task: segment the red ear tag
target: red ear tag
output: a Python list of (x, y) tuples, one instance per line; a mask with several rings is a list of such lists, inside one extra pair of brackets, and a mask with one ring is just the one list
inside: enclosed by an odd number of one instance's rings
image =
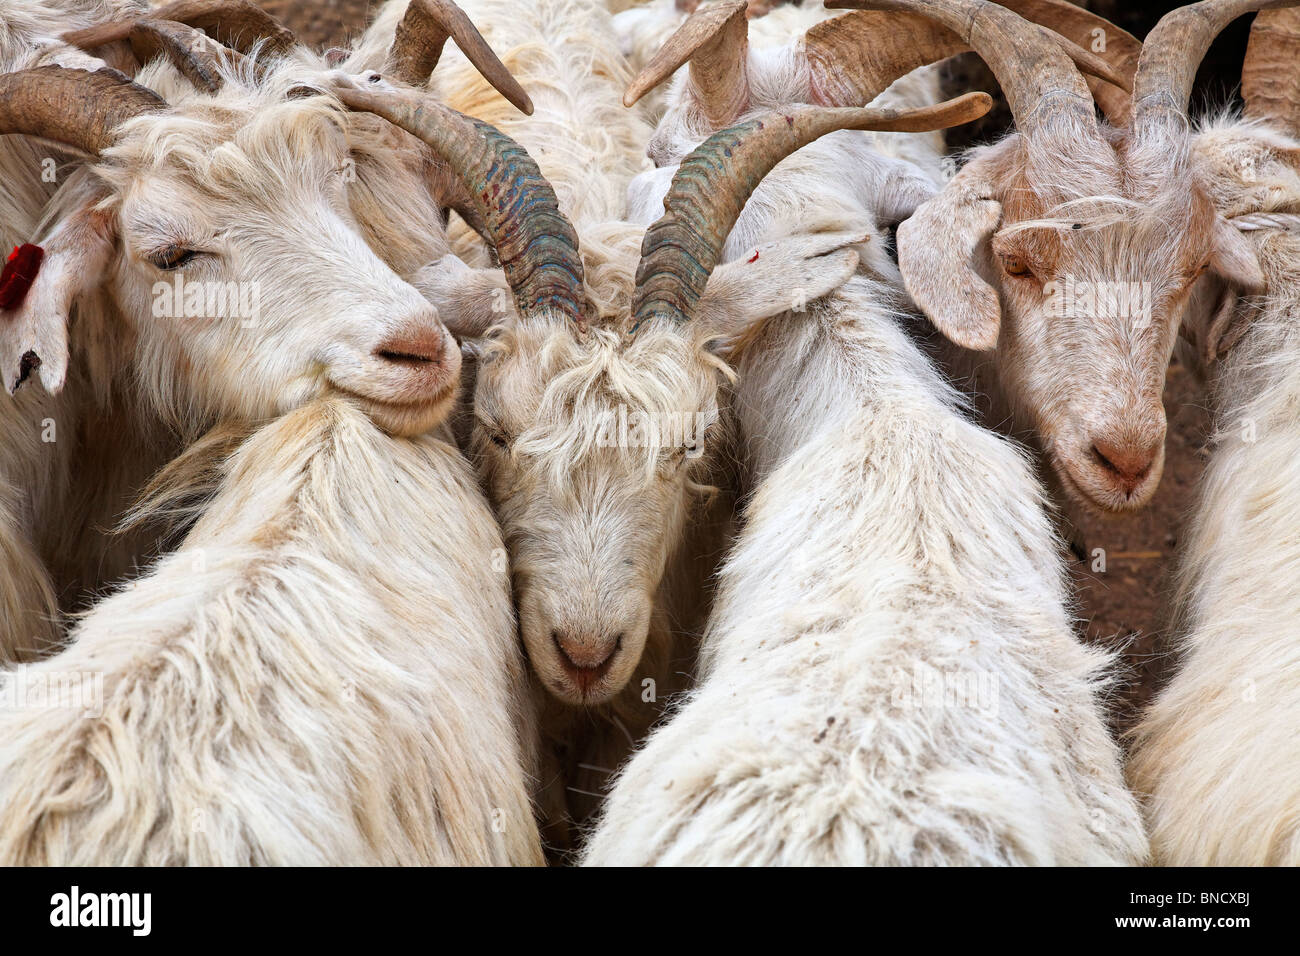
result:
[(37, 245), (26, 243), (14, 248), (0, 273), (0, 309), (7, 310), (15, 309), (21, 304), (37, 275), (44, 256), (44, 250)]

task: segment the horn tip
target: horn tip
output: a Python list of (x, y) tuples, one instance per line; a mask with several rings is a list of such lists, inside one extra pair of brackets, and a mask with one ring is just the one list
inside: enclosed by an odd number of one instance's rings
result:
[(510, 84), (513, 88), (504, 92), (505, 98), (522, 113), (527, 116), (533, 115), (534, 111), (534, 105), (528, 94), (520, 87), (516, 84)]
[(622, 99), (622, 104), (629, 109), (636, 104), (655, 84), (643, 75), (638, 76), (627, 88)]

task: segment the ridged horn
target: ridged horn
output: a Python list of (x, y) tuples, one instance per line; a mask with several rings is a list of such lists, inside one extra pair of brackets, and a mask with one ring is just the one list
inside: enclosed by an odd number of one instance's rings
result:
[(442, 159), (462, 183), (491, 240), (522, 315), (545, 309), (558, 310), (580, 325), (583, 320), (583, 272), (575, 230), (559, 209), (556, 195), (534, 161), (520, 145), (490, 125), (456, 112), (418, 91), (374, 92), (342, 87), (335, 94), (350, 109), (372, 112), (422, 140)]
[(1260, 12), (1253, 23), (1242, 71), (1242, 92), (1247, 117), (1275, 122), (1294, 135), (1300, 135), (1300, 10), (1293, 8)]
[[(1078, 70), (1063, 50), (1076, 45), (1045, 28), (1028, 21), (1003, 6), (983, 0), (828, 0), (827, 7), (906, 12), (923, 16), (951, 30), (966, 47), (978, 53), (996, 76), (1021, 131), (1031, 135), (1039, 129), (1064, 121), (1097, 135), (1092, 95)], [(1121, 85), (1123, 80), (1104, 62), (1092, 67), (1111, 82)], [(1096, 61), (1096, 56), (1080, 49), (1076, 55)]]
[(135, 20), (109, 23), (63, 34), (61, 38), (67, 43), (90, 53), (112, 42), (127, 41), (137, 62), (142, 65), (164, 54), (182, 74), (199, 88), (215, 93), (221, 86), (219, 57), (240, 58), (240, 54), (213, 41), (201, 31), (173, 21), (140, 18)]
[(633, 331), (646, 321), (659, 316), (681, 321), (691, 317), (713, 269), (717, 266), (725, 242), (757, 184), (785, 157), (822, 136), (843, 129), (919, 132), (955, 126), (981, 117), (992, 106), (992, 99), (985, 93), (969, 93), (944, 103), (914, 110), (800, 106), (763, 115), (714, 134), (682, 162), (664, 199), (665, 214), (645, 233), (636, 279)]
[[(1233, 19), (1253, 11), (1294, 5), (1298, 0), (1204, 0), (1168, 12), (1149, 33), (1144, 43), (1134, 84), (1134, 129), (1138, 138), (1160, 137), (1171, 131), (1177, 134), (1187, 129), (1187, 113), (1193, 82), (1199, 66), (1213, 40)], [(1294, 63), (1287, 67), (1294, 72)]]
[(175, 0), (149, 12), (152, 19), (171, 20), (201, 30), (216, 41), (245, 55), (251, 52), (255, 44), (262, 40), (264, 49), (277, 55), (287, 55), (298, 43), (293, 33), (271, 15), (249, 0)]
[[(971, 49), (968, 43), (951, 30), (920, 14), (869, 11), (852, 13), (816, 24), (802, 39), (802, 53), (810, 68), (813, 100), (826, 106), (865, 105), (898, 78), (914, 69)], [(677, 30), (628, 87), (622, 102), (629, 107), (689, 61), (695, 92), (712, 127), (731, 124), (749, 104), (745, 3), (723, 3), (698, 10)], [(1127, 111), (1127, 91), (1131, 89), (1131, 75), (1067, 38), (1048, 30), (1047, 35), (1085, 72), (1093, 75), (1099, 88), (1115, 90)], [(1049, 13), (1049, 0), (1007, 0), (1006, 7), (1026, 6)], [(827, 7), (851, 7), (863, 4), (827, 2)], [(1084, 15), (1101, 25), (1108, 22), (1083, 11)]]
[(412, 0), (397, 28), (385, 70), (406, 84), (418, 87), (425, 85), (439, 60), (447, 39), (453, 39), (460, 50), (485, 79), (504, 97), (523, 113), (530, 116), (534, 110), (530, 98), (492, 50), (463, 10), (450, 0)]
[(114, 142), (116, 128), (123, 122), (143, 113), (166, 109), (166, 103), (154, 92), (133, 82), (116, 70), (102, 69), (94, 72), (53, 66), (45, 66), (0, 75), (0, 134), (26, 134), (62, 143), (95, 156)]
[(714, 127), (727, 126), (744, 111), (749, 100), (747, 10), (747, 0), (733, 0), (701, 8), (693, 12), (643, 68), (627, 89), (623, 98), (623, 104), (629, 108), (648, 92), (673, 75), (682, 65), (689, 63), (690, 76), (703, 112)]
[[(1110, 122), (1116, 126), (1126, 125), (1131, 117), (1131, 92), (1142, 45), (1134, 36), (1102, 17), (1066, 0), (999, 0), (1002, 4), (1025, 18), (1048, 28), (1083, 48), (1095, 53), (1112, 67), (1122, 82), (1117, 84), (1096, 76), (1085, 76), (1097, 104)], [(1102, 48), (1097, 50), (1099, 40)]]

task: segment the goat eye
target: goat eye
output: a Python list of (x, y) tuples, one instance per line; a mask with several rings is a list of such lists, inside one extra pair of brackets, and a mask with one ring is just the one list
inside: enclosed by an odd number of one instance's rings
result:
[(197, 251), (173, 245), (147, 255), (148, 260), (156, 267), (161, 270), (168, 271), (181, 267), (202, 254)]
[(490, 441), (497, 446), (506, 450), (509, 446), (509, 442), (505, 435), (497, 431), (489, 431), (488, 436)]
[(1001, 259), (1001, 264), (1004, 271), (1007, 275), (1018, 277), (1032, 276), (1032, 271), (1028, 264), (1022, 259), (1012, 256), (1003, 256)]

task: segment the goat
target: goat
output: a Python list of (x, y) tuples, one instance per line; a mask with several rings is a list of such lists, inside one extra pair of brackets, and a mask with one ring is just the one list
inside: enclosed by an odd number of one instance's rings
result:
[(142, 865), (539, 864), (542, 857), (526, 779), (534, 748), (525, 666), (516, 642), (499, 532), (471, 471), (455, 447), (433, 435), (404, 440), (385, 436), (350, 401), (334, 396), (309, 403), (244, 438), (240, 430), (222, 425), (198, 441), (157, 478), (142, 512), (183, 510), (198, 494), (209, 500), (181, 546), (81, 618), (60, 655), (0, 675), (0, 861), (7, 865)]
[[(785, 308), (782, 290), (798, 275), (811, 298), (826, 293), (850, 276), (857, 256), (838, 250), (854, 238), (839, 235), (809, 243), (804, 236), (766, 247), (755, 260), (721, 268), (680, 310), (663, 319), (649, 304), (638, 318), (637, 244), (643, 246), (639, 269), (650, 270), (649, 232), (621, 217), (625, 200), (599, 180), (601, 157), (612, 159), (608, 176), (621, 190), (633, 165), (620, 145), (639, 120), (619, 107), (620, 87), (608, 78), (627, 80), (603, 7), (589, 0), (551, 0), (531, 8), (534, 19), (495, 0), (466, 6), (535, 98), (536, 112), (526, 120), (488, 115), (530, 148), (573, 223), (556, 278), (570, 277), (563, 310), (511, 309), (501, 271), (444, 262), (415, 281), (452, 329), (480, 341), (470, 448), (503, 526), (510, 554), (521, 633), (539, 682), (560, 703), (547, 705), (542, 730), (557, 746), (562, 777), (573, 789), (599, 793), (586, 779), (608, 771), (661, 712), (661, 695), (679, 681), (678, 642), (707, 605), (695, 595), (705, 577), (698, 568), (722, 548), (715, 510), (689, 520), (726, 458), (728, 371), (708, 342)], [(844, 126), (925, 128), (964, 120), (974, 108), (965, 100), (913, 117), (858, 110), (838, 115)], [(461, 87), (457, 103), (482, 105), (476, 89)], [(607, 37), (604, 47), (574, 42), (599, 30)], [(571, 798), (569, 814), (580, 821), (590, 803)], [(438, 77), (456, 90), (458, 75), (450, 69)], [(380, 115), (410, 126), (392, 109)], [(726, 205), (717, 216), (739, 214)]]
[[(943, 359), (959, 378), (974, 378), (977, 391), (990, 397), (983, 418), (1033, 442), (1042, 453), (1045, 475), (1066, 507), (1128, 513), (1149, 502), (1163, 467), (1165, 419), (1161, 395), (1182, 309), (1196, 276), (1209, 268), (1245, 289), (1259, 286), (1259, 270), (1246, 243), (1215, 211), (1194, 177), (1186, 133), (1186, 90), (1175, 89), (1188, 68), (1187, 84), (1213, 33), (1234, 16), (1280, 2), (1212, 0), (1169, 14), (1143, 46), (1117, 28), (1067, 4), (1020, 1), (1006, 4), (1083, 42), (1099, 28), (1114, 72), (1111, 88), (1093, 81), (1098, 102), (1114, 123), (1096, 121), (1093, 95), (1075, 68), (1060, 61), (1060, 70), (1045, 78), (1000, 36), (1008, 11), (984, 0), (831, 0), (830, 7), (870, 8), (859, 17), (907, 16), (912, 30), (937, 40), (922, 63), (953, 51), (954, 34), (987, 60), (1007, 96), (1019, 129), (995, 145), (974, 150), (962, 170), (898, 229), (898, 262), (909, 294), (948, 341)], [(1193, 47), (1184, 25), (1203, 13), (1209, 16), (1215, 30), (1196, 32)], [(861, 19), (856, 48), (863, 49), (883, 19)], [(1059, 92), (1049, 109), (1027, 91), (1048, 82)], [(833, 94), (856, 90), (851, 76)], [(1132, 112), (1124, 88), (1134, 88)]]
[[(740, 344), (735, 406), (750, 491), (741, 533), (727, 558), (700, 655), (698, 684), (620, 772), (583, 857), (587, 864), (766, 864), (1139, 863), (1147, 852), (1136, 803), (1124, 787), (1117, 748), (1107, 733), (1099, 700), (1110, 655), (1083, 647), (1072, 634), (1062, 560), (1028, 462), (1010, 443), (966, 421), (957, 398), (903, 328), (906, 304), (880, 246), (881, 224), (925, 200), (935, 189), (922, 170), (840, 135), (862, 179), (829, 179), (807, 150), (778, 167), (763, 183), (725, 242), (724, 259), (785, 230), (791, 207), (848, 209), (867, 221), (866, 271), (806, 308), (771, 321)], [(1044, 35), (1012, 20), (1006, 39), (1035, 57), (1057, 57)], [(648, 209), (661, 195), (662, 175), (640, 181), (634, 207)], [(749, 61), (750, 90), (768, 96), (782, 84)], [(879, 90), (893, 78), (858, 67), (859, 80)], [(661, 125), (657, 140), (666, 146), (690, 135)], [(752, 94), (751, 110), (773, 105)]]
[[(69, 481), (67, 451), (81, 433), (92, 450), (100, 430), (92, 423), (84, 430), (76, 425), (69, 396), (38, 395), (29, 389), (12, 403), (0, 402), (0, 443), (6, 451), (0, 466), (0, 647), (0, 660), (29, 656), (57, 639), (60, 590), (49, 573), (79, 564), (78, 542), (83, 523), (68, 513), (67, 520), (34, 528), (32, 489), (49, 489)], [(0, 69), (6, 72), (50, 64), (93, 69), (103, 65), (99, 60), (59, 40), (60, 31), (145, 8), (143, 4), (104, 2), (35, 3), (30, 0), (8, 0), (0, 5)], [(54, 161), (49, 146), (23, 139), (7, 138), (0, 150), (0, 240), (6, 250), (28, 240), (34, 224), (33, 197), (48, 197)], [(88, 494), (100, 495), (118, 504), (114, 490), (122, 484), (138, 483), (145, 476), (134, 468), (152, 441), (136, 432), (111, 440), (127, 452), (121, 459), (129, 471), (123, 479), (108, 468), (98, 469), (103, 482)], [(0, 342), (13, 332), (6, 313), (0, 313)], [(110, 561), (102, 570), (110, 576), (124, 569)], [(38, 543), (37, 534), (59, 539)]]
[(1155, 861), (1173, 865), (1294, 865), (1300, 862), (1300, 758), (1293, 731), (1300, 704), (1300, 595), (1295, 582), (1300, 563), (1300, 471), (1295, 410), (1300, 403), (1300, 332), (1294, 323), (1300, 300), (1300, 118), (1293, 63), (1300, 48), (1300, 13), (1289, 10), (1261, 14), (1255, 19), (1243, 73), (1246, 119), (1212, 122), (1197, 135), (1194, 159), (1205, 189), (1219, 211), (1253, 246), (1266, 278), (1264, 295), (1246, 299), (1224, 283), (1204, 280), (1186, 320), (1200, 363), (1212, 372), (1215, 443), (1184, 540), (1177, 573), (1174, 629), (1180, 664), (1135, 731), (1130, 778), (1145, 801)]
[[(136, 67), (141, 86), (102, 68), (96, 72), (45, 65), (5, 75), (0, 129), (60, 145), (53, 149), (24, 138), (6, 138), (5, 239), (42, 245), (45, 257), (30, 286), (6, 306), (0, 329), (0, 372), (8, 392), (39, 379), (0, 408), (0, 516), (6, 573), (0, 576), (0, 660), (28, 658), (58, 642), (60, 608), (127, 572), (146, 546), (112, 549), (86, 528), (111, 524), (151, 471), (218, 420), (262, 421), (326, 391), (350, 392), (390, 432), (419, 433), (444, 418), (454, 398), (461, 355), (431, 306), (404, 279), (447, 252), (436, 188), (451, 177), (442, 162), (410, 156), (410, 137), (369, 115), (349, 116), (328, 96), (300, 97), (325, 81), (318, 58), (295, 59), (281, 28), (238, 4), (222, 22), (223, 5), (181, 0), (151, 17), (73, 32), (74, 42), (109, 53), (122, 43), (151, 41), (168, 56)], [(169, 11), (202, 20), (216, 12), (214, 31), (242, 34), (249, 54), (215, 51), (201, 34), (161, 16)], [(42, 152), (84, 160), (50, 184), (42, 181)]]

